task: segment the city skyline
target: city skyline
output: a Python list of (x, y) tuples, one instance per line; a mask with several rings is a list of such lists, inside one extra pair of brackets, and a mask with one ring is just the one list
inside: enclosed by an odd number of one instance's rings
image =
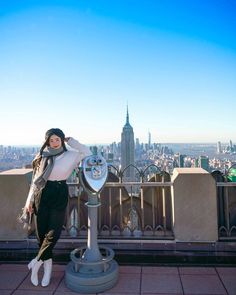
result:
[(0, 32), (1, 36), (0, 57), (0, 89), (1, 107), (0, 116), (1, 136), (0, 145), (39, 145), (43, 142), (45, 131), (52, 127), (61, 128), (67, 136), (72, 136), (86, 144), (121, 142), (121, 131), (125, 121), (127, 102), (135, 139), (139, 138), (141, 142), (147, 142), (149, 131), (153, 142), (166, 143), (221, 143), (236, 142), (236, 135), (233, 121), (236, 105), (236, 23), (235, 19), (236, 5), (235, 1), (198, 1), (194, 3), (184, 0), (166, 2), (160, 1), (95, 1), (56, 0), (52, 1), (2, 1), (0, 9)]

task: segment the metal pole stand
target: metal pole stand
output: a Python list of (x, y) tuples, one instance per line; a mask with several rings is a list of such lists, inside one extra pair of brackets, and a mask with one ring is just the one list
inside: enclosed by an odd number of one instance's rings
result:
[(88, 208), (88, 235), (87, 246), (80, 247), (72, 251), (70, 255), (71, 261), (67, 266), (65, 275), (65, 279), (67, 287), (78, 293), (95, 293), (102, 292), (111, 288), (118, 282), (118, 265), (114, 259), (114, 251), (108, 247), (102, 246), (99, 250), (97, 239), (97, 218), (98, 208), (101, 204), (98, 200), (98, 193), (105, 184), (107, 176), (107, 166), (105, 160), (100, 156), (89, 156), (82, 162), (83, 169), (80, 174), (80, 182), (88, 194), (88, 201), (86, 205)]

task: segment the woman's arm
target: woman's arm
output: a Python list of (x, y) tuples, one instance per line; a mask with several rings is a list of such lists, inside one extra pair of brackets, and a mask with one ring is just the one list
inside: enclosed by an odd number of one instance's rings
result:
[(25, 208), (27, 212), (32, 213), (33, 213), (33, 209), (34, 195), (35, 186), (32, 182), (30, 188), (28, 195), (25, 205)]
[(66, 137), (65, 140), (69, 146), (79, 152), (81, 160), (82, 159), (86, 157), (92, 155), (92, 153), (89, 148), (85, 145), (80, 143), (75, 139), (71, 137)]
[[(35, 190), (37, 189), (34, 183), (34, 180), (37, 173), (37, 168), (34, 168), (33, 169), (31, 181), (30, 188), (26, 201), (25, 206), (26, 211), (30, 213), (33, 213), (34, 194)], [(38, 159), (40, 155), (38, 154), (34, 157), (33, 163)], [(34, 163), (33, 166), (34, 167)]]

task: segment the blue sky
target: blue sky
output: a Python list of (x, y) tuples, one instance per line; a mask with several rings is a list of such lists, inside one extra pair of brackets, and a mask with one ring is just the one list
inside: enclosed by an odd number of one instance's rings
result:
[(125, 123), (127, 102), (129, 106), (130, 123), (133, 127), (135, 136), (142, 142), (147, 142), (150, 130), (153, 142), (214, 142), (218, 141), (227, 142), (231, 139), (236, 144), (235, 119), (236, 103), (236, 2), (232, 0), (176, 0), (171, 1), (151, 0), (141, 1), (135, 0), (105, 1), (79, 0), (51, 1), (1, 1), (0, 10), (0, 94), (1, 103), (0, 114), (1, 137), (0, 144), (41, 144), (46, 130), (53, 127), (61, 128), (68, 136), (72, 136), (87, 144), (116, 142), (120, 141), (122, 128)]

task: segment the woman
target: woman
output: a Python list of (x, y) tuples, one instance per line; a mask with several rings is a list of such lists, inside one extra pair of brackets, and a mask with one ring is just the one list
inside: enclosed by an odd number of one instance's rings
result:
[[(38, 270), (43, 263), (44, 269), (44, 273), (41, 285), (45, 287), (49, 285), (52, 271), (52, 251), (56, 243), (60, 236), (64, 221), (68, 198), (68, 188), (65, 180), (70, 176), (73, 170), (83, 158), (92, 154), (89, 148), (81, 144), (76, 140), (71, 137), (65, 137), (63, 131), (57, 128), (52, 128), (47, 131), (45, 135), (45, 142), (41, 148), (39, 153), (33, 161), (33, 178), (25, 207), (26, 211), (30, 213), (35, 212), (35, 221), (36, 233), (39, 245), (39, 250), (37, 256), (28, 264), (28, 268), (31, 269), (31, 281), (33, 285), (38, 286)], [(65, 142), (70, 148), (67, 149)]]

